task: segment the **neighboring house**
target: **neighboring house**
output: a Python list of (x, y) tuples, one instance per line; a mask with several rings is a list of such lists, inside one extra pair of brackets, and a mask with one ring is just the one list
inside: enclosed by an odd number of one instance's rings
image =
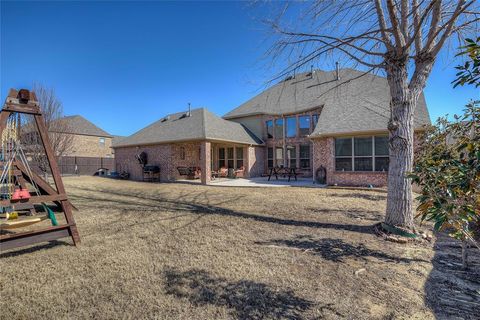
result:
[(108, 133), (83, 117), (78, 115), (64, 117), (58, 120), (63, 122), (62, 125), (56, 126), (52, 126), (52, 128), (59, 127), (57, 128), (62, 128), (61, 132), (52, 129), (49, 131), (59, 134), (72, 135), (72, 140), (71, 147), (63, 156), (92, 157), (113, 158), (112, 145), (112, 136)]
[[(371, 185), (382, 186), (386, 184), (388, 165), (388, 124), (390, 113), (389, 107), (390, 97), (388, 84), (385, 78), (351, 69), (344, 69), (337, 72), (314, 71), (290, 77), (273, 86), (226, 114), (222, 119), (203, 109), (193, 110), (190, 118), (187, 111), (166, 117), (114, 145), (117, 159), (117, 167), (130, 172), (133, 179), (141, 179), (141, 168), (135, 160), (135, 154), (145, 150), (149, 157), (149, 163), (160, 165), (162, 172), (161, 180), (173, 180), (179, 178), (174, 169), (181, 165), (202, 167), (202, 183), (209, 183), (211, 169), (217, 170), (221, 167), (236, 168), (245, 166), (247, 178), (262, 175), (274, 166), (294, 167), (305, 176), (315, 178), (320, 169), (326, 172), (327, 184), (352, 185)], [(422, 131), (422, 126), (431, 123), (423, 94), (419, 99), (414, 118), (415, 132)]]

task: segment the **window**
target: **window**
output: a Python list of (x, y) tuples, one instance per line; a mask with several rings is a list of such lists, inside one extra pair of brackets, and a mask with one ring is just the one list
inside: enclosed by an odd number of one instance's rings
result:
[(243, 153), (243, 148), (241, 147), (237, 147), (236, 150), (236, 168), (238, 169), (244, 166)]
[(185, 148), (184, 147), (180, 147), (180, 158), (181, 160), (185, 160), (186, 156), (185, 152)]
[(272, 168), (273, 166), (273, 148), (269, 147), (271, 148), (267, 148), (267, 164), (268, 168)]
[(389, 161), (389, 155), (388, 136), (376, 136), (374, 141), (375, 147), (375, 171), (388, 171)]
[(272, 120), (268, 120), (267, 122), (266, 120), (266, 126), (267, 138), (269, 139), (273, 138), (273, 122)]
[(283, 119), (276, 119), (275, 122), (275, 139), (282, 139), (284, 136), (284, 130)]
[(373, 171), (372, 137), (354, 137), (354, 171)]
[(230, 168), (234, 168), (234, 149), (233, 147), (229, 147), (228, 149), (227, 147), (227, 167)]
[(304, 169), (309, 168), (310, 168), (310, 145), (300, 145), (300, 168)]
[(276, 150), (276, 161), (275, 165), (278, 167), (283, 167), (284, 163), (284, 149), (281, 147), (277, 147)]
[(105, 145), (105, 138), (99, 138), (99, 145), (100, 147), (104, 147)]
[(371, 136), (367, 137), (339, 138), (335, 139), (335, 161), (336, 165), (335, 166), (337, 171), (387, 171), (389, 159), (388, 156), (388, 137), (384, 136)]
[(289, 117), (287, 118), (286, 119), (286, 136), (287, 138), (292, 137), (296, 137), (297, 129), (297, 121), (296, 117)]
[(288, 167), (292, 168), (296, 168), (297, 164), (296, 163), (296, 147), (294, 146), (287, 146), (288, 166)]
[(319, 114), (313, 114), (312, 117), (312, 127), (314, 130), (317, 125), (319, 117)]
[(218, 166), (219, 168), (226, 167), (225, 158), (226, 160), (225, 155), (225, 148), (220, 148), (218, 149), (219, 151), (219, 156), (218, 154), (219, 160), (219, 164)]
[(299, 119), (299, 135), (301, 136), (305, 136), (309, 134), (310, 132), (310, 116), (301, 116), (297, 119)]

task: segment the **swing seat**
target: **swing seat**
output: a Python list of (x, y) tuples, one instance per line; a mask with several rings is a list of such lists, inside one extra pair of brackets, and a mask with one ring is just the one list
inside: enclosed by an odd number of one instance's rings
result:
[(28, 226), (42, 221), (48, 219), (48, 216), (44, 216), (40, 217), (36, 217), (20, 218), (14, 220), (10, 220), (4, 221), (0, 223), (0, 230), (3, 230), (14, 229)]

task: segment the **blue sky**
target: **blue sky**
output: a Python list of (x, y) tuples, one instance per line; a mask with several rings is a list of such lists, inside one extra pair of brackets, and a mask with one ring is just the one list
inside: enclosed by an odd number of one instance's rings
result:
[[(65, 115), (80, 114), (112, 134), (129, 135), (168, 113), (182, 111), (190, 101), (193, 107), (205, 106), (216, 113), (222, 115), (265, 89), (265, 83), (275, 72), (263, 58), (268, 45), (266, 29), (257, 21), (267, 13), (265, 7), (253, 7), (241, 2), (5, 2), (1, 1), (0, 98), (4, 101), (9, 88), (31, 87), (34, 81), (53, 88), (64, 105)], [(450, 83), (455, 73), (453, 67), (457, 64), (452, 55), (443, 54), (438, 60), (425, 90), (426, 97), (432, 120), (447, 113), (458, 113), (470, 98), (480, 99), (480, 92), (472, 87), (452, 89)]]

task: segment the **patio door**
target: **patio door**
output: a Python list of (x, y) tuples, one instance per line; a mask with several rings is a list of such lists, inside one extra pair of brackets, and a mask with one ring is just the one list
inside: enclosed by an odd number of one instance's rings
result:
[(275, 155), (276, 161), (275, 165), (278, 167), (283, 167), (284, 165), (284, 151), (283, 147), (276, 147)]

